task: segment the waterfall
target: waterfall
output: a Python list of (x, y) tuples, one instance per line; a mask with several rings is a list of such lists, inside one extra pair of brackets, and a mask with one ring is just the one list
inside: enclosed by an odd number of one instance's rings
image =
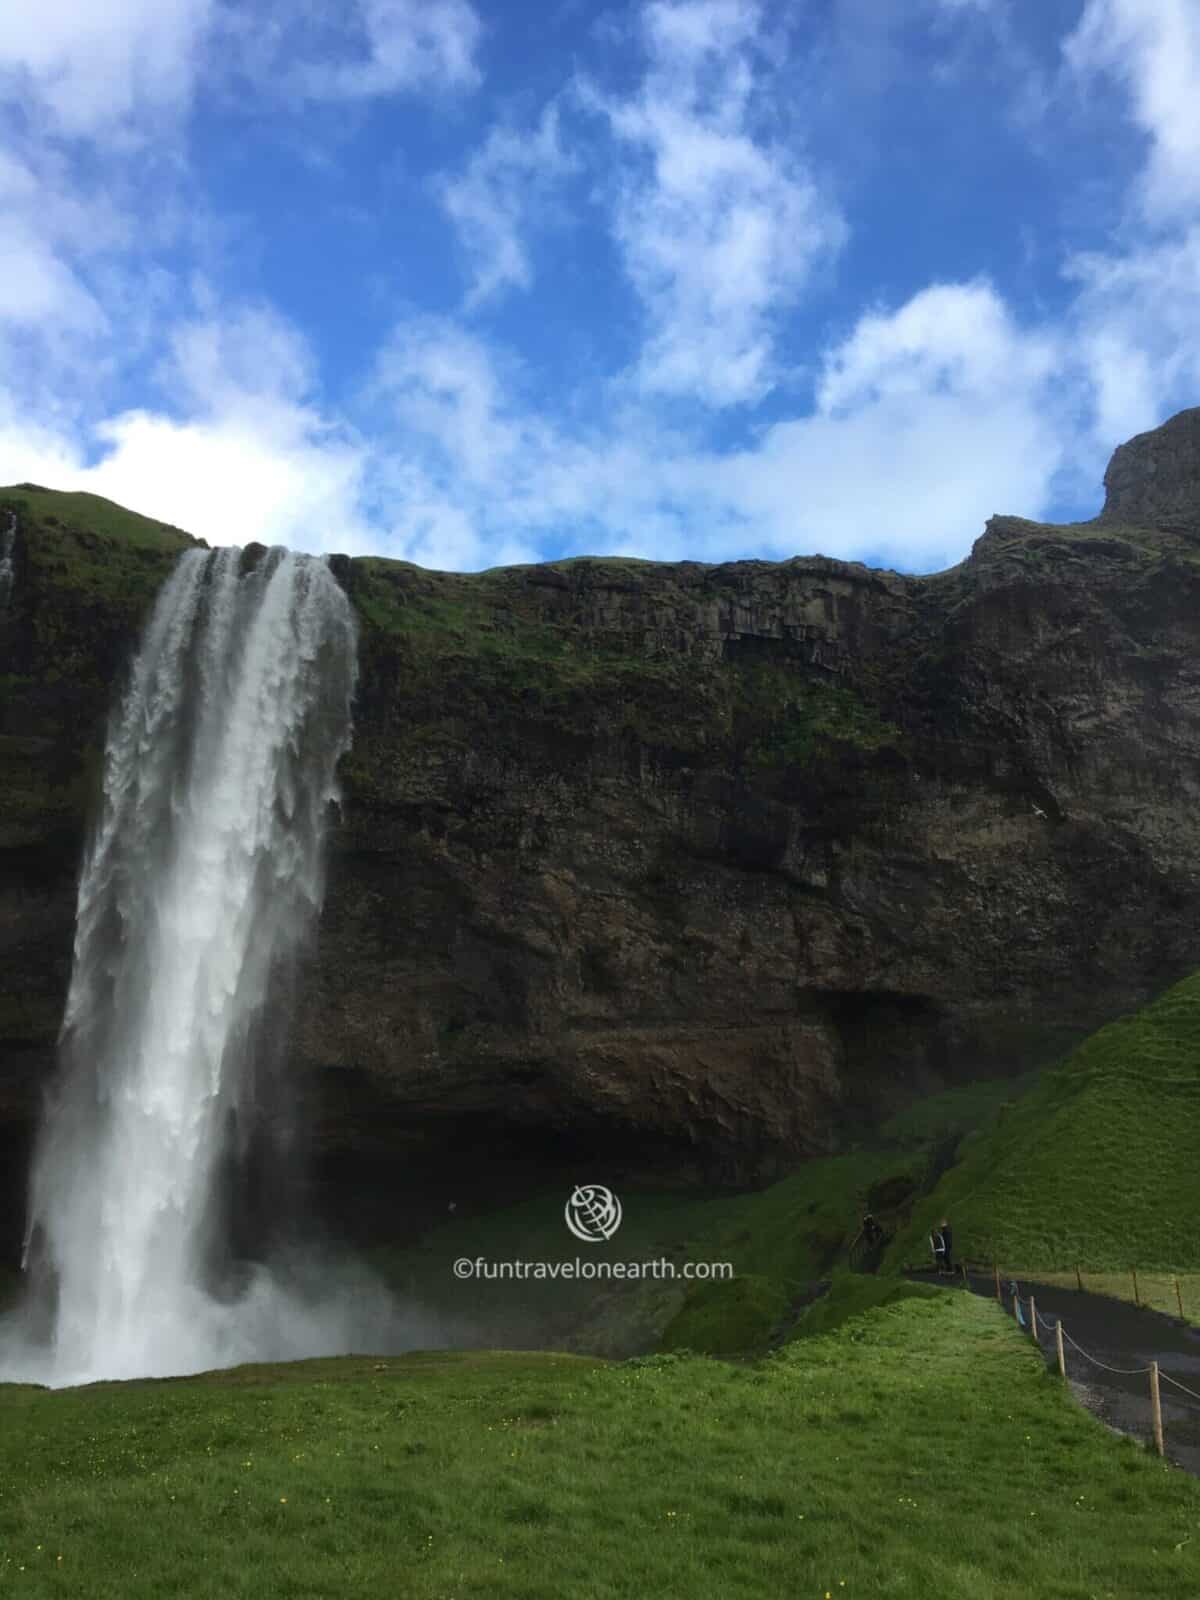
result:
[(43, 1320), (36, 1355), (28, 1310), (19, 1349), (0, 1340), (0, 1376), (36, 1376), (53, 1383), (195, 1371), (239, 1361), (338, 1352), (364, 1333), (347, 1321), (346, 1295), (304, 1293), (271, 1263), (247, 1261), (240, 1169), (287, 1151), (292, 1125), (282, 1061), (293, 973), (315, 926), (323, 891), (323, 843), (339, 760), (350, 740), (356, 661), (354, 614), (324, 561), (274, 550), (246, 574), (240, 549), (185, 552), (157, 600), (108, 735), (101, 809), (80, 878), (73, 966), (60, 1044), (60, 1069), (46, 1106), (31, 1176), (27, 1269)]
[(7, 610), (11, 597), (15, 579), (14, 554), (17, 520), (15, 512), (9, 511), (7, 515), (8, 519), (6, 527), (0, 534), (0, 616)]

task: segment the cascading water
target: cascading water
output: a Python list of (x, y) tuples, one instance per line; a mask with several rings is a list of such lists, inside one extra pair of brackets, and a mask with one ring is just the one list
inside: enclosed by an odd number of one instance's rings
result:
[(289, 1010), (289, 979), (322, 904), (322, 844), (339, 758), (349, 743), (356, 654), (352, 609), (324, 562), (274, 550), (245, 575), (241, 550), (185, 553), (158, 600), (108, 736), (102, 810), (80, 880), (73, 970), (62, 1033), (60, 1074), (47, 1106), (32, 1173), (26, 1267), (33, 1281), (20, 1336), (0, 1339), (0, 1376), (35, 1376), (52, 1383), (192, 1371), (248, 1359), (274, 1359), (344, 1350), (357, 1338), (393, 1343), (384, 1315), (365, 1331), (359, 1293), (355, 1325), (346, 1320), (344, 1295), (302, 1293), (276, 1270), (236, 1262), (230, 1246), (238, 1160), (280, 1143), (290, 1124), (276, 1066)]
[(7, 610), (11, 597), (15, 579), (14, 555), (17, 521), (15, 512), (8, 512), (6, 526), (0, 533), (0, 614)]

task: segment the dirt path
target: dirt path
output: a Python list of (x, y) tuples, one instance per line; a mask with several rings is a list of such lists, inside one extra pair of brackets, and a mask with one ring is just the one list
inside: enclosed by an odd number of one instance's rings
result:
[[(1049, 1363), (1056, 1363), (1054, 1324), (1061, 1316), (1068, 1380), (1078, 1399), (1111, 1428), (1148, 1442), (1152, 1431), (1148, 1373), (1129, 1369), (1144, 1369), (1157, 1359), (1162, 1376), (1161, 1395), (1166, 1456), (1175, 1464), (1200, 1477), (1200, 1399), (1185, 1394), (1166, 1380), (1172, 1377), (1200, 1396), (1200, 1331), (1165, 1315), (1102, 1296), (1024, 1279), (1017, 1281), (1027, 1326), (1029, 1297), (1034, 1298), (1039, 1316), (1039, 1342)], [(994, 1279), (989, 1276), (971, 1276), (968, 1284), (974, 1293), (995, 1299)], [(1012, 1315), (1011, 1279), (1001, 1278), (1006, 1310)], [(909, 1274), (918, 1281), (939, 1281), (932, 1272)], [(1094, 1359), (1090, 1361), (1072, 1346), (1071, 1340)]]

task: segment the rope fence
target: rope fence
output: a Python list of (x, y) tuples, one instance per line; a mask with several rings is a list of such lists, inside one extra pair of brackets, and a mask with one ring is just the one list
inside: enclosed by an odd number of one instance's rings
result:
[(1200, 1392), (1193, 1390), (1168, 1374), (1164, 1373), (1160, 1371), (1159, 1375), (1161, 1380), (1170, 1384), (1196, 1400), (1200, 1402)]
[[(1091, 1270), (1085, 1273), (1078, 1264), (1074, 1268), (1075, 1288), (1083, 1293), (1086, 1279), (1090, 1280), (1087, 1286), (1095, 1292), (1123, 1299), (1131, 1299), (1136, 1307), (1160, 1311), (1165, 1315), (1177, 1314), (1180, 1321), (1188, 1321), (1184, 1292), (1178, 1273), (1142, 1271), (1141, 1275), (1134, 1264), (1126, 1272)], [(1196, 1320), (1196, 1284), (1194, 1275), (1188, 1279), (1188, 1298), (1192, 1312), (1192, 1320)]]
[[(1021, 1296), (1017, 1280), (1009, 1280), (1008, 1294), (1012, 1315), (1019, 1326), (1027, 1329), (1044, 1352), (1043, 1335), (1052, 1335), (1060, 1377), (1067, 1379), (1065, 1349), (1066, 1345), (1095, 1368), (1118, 1376), (1129, 1377), (1148, 1376), (1154, 1446), (1159, 1457), (1165, 1454), (1160, 1384), (1164, 1382), (1200, 1403), (1200, 1393), (1169, 1374), (1162, 1371), (1157, 1360), (1136, 1368), (1117, 1367), (1101, 1360), (1080, 1346), (1065, 1329), (1062, 1316), (1055, 1317), (1038, 1312), (1035, 1295)], [(1005, 1300), (998, 1267), (993, 1267), (997, 1300), (1004, 1306)], [(961, 1270), (965, 1281), (968, 1269), (963, 1265)]]
[[(1063, 1337), (1072, 1347), (1079, 1354), (1097, 1368), (1119, 1375), (1128, 1376), (1136, 1376), (1149, 1373), (1151, 1369), (1149, 1365), (1133, 1369), (1117, 1368), (1101, 1361), (1084, 1350), (1063, 1328)], [(1056, 1329), (1061, 1326), (1061, 1317), (1054, 1325)]]

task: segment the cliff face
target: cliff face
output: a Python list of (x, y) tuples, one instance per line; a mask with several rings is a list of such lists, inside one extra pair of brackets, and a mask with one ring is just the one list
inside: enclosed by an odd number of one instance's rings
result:
[[(510, 1166), (584, 1168), (594, 1177), (754, 1181), (771, 1176), (924, 1088), (1033, 1066), (1200, 964), (1200, 412), (1191, 412), (1117, 450), (1101, 517), (1064, 528), (995, 517), (963, 565), (916, 579), (818, 558), (711, 566), (588, 559), (460, 577), (382, 561), (333, 559), (362, 622), (357, 719), (320, 938), (296, 1035), (296, 1069), (316, 1122), (324, 1174), (347, 1185), (463, 1195)], [(69, 965), (74, 881), (110, 692), (146, 607), (187, 537), (86, 497), (0, 490), (0, 518), (16, 516), (12, 591), (1, 624), (0, 771), (0, 1156), (10, 1153), (7, 1215), (15, 1216), (20, 1156), (48, 1064)]]

